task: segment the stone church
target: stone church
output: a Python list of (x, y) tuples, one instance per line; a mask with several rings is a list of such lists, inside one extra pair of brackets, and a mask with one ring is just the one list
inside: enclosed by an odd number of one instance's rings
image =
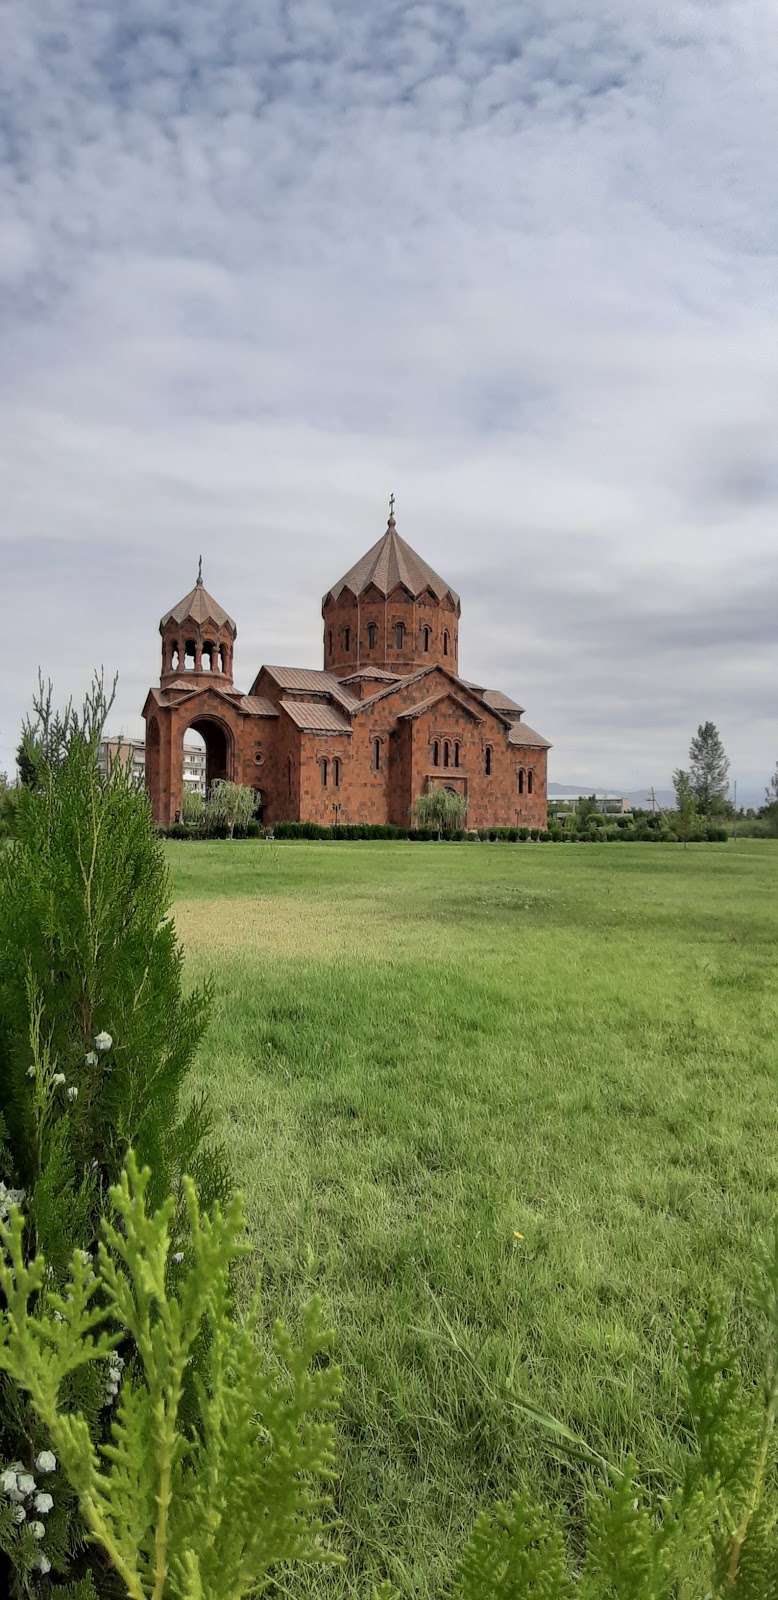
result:
[(268, 826), (282, 820), (409, 825), (416, 798), (438, 784), (467, 797), (467, 826), (546, 826), (548, 741), (523, 722), (523, 707), (504, 694), (458, 676), (460, 597), (399, 535), (392, 512), (385, 534), (323, 597), (323, 669), (262, 665), (247, 695), (234, 686), (233, 663), (237, 624), (203, 587), (202, 566), (194, 589), (161, 618), (162, 656), (160, 684), (149, 691), (143, 710), (146, 726), (146, 778), (157, 823), (167, 826), (180, 816), (183, 803), (183, 740), (189, 729), (201, 734), (206, 746), (206, 784), (225, 777), (255, 789), (258, 815)]

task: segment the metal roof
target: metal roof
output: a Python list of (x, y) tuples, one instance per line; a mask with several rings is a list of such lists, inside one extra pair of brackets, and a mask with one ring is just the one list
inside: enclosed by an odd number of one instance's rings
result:
[(329, 589), (323, 598), (323, 606), (329, 598), (336, 599), (347, 589), (359, 596), (372, 586), (386, 597), (399, 586), (404, 586), (415, 599), (428, 588), (439, 601), (449, 595), (456, 608), (460, 605), (459, 596), (397, 533), (393, 515), (384, 534), (336, 584)]
[(351, 734), (351, 726), (346, 716), (336, 707), (321, 701), (292, 700), (282, 699), (281, 706), (301, 731), (322, 732), (334, 732)]
[(265, 717), (278, 717), (277, 707), (268, 699), (260, 696), (242, 695), (238, 704), (241, 711), (252, 716)]
[(523, 747), (551, 748), (551, 743), (522, 721), (513, 722), (508, 732), (508, 744)]
[(265, 665), (261, 670), (267, 672), (281, 689), (294, 690), (320, 695), (325, 694), (333, 696), (347, 709), (356, 708), (360, 703), (357, 698), (341, 686), (340, 680), (332, 674), (320, 670), (272, 666)]
[(512, 712), (522, 716), (525, 709), (501, 691), (493, 690), (482, 690), (479, 697), (494, 710), (507, 713)]

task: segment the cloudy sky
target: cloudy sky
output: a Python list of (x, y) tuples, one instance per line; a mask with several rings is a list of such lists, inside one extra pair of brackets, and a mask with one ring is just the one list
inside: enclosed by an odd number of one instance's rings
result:
[(0, 572), (4, 625), (0, 682), (0, 767), (9, 767), (39, 663), (62, 696), (83, 689), (94, 662), (121, 673), (114, 725), (139, 734), (145, 689), (159, 674), (158, 616), (192, 586), (202, 550), (207, 587), (238, 618), (237, 680), (246, 686), (262, 661), (320, 665), (322, 592), (382, 533), (393, 489), (400, 532), (462, 592), (461, 671), (516, 695), (554, 745), (551, 778), (575, 784), (666, 785), (699, 720), (718, 723), (742, 789), (761, 790), (778, 754), (776, 659), (778, 568), (778, 33), (773, 0), (426, 0), (21, 0), (4, 8), (0, 57)]

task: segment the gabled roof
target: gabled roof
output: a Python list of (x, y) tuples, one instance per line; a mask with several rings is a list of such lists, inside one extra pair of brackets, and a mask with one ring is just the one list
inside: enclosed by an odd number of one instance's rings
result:
[(483, 690), (477, 691), (485, 703), (495, 710), (518, 716), (522, 715), (525, 709), (501, 691), (493, 690)]
[(508, 735), (508, 744), (521, 747), (551, 748), (551, 743), (527, 725), (519, 720), (512, 723)]
[[(365, 711), (375, 706), (376, 702), (404, 689), (407, 685), (418, 682), (433, 673), (439, 673), (449, 680), (455, 692), (457, 688), (474, 693), (464, 681), (440, 663), (433, 662), (411, 673), (405, 674), (392, 683), (355, 705), (355, 712)], [(489, 705), (488, 710), (506, 727), (510, 727), (510, 719), (507, 714)], [(482, 700), (481, 696), (473, 696)]]
[(402, 675), (386, 671), (380, 668), (369, 666), (339, 678), (339, 682), (346, 685), (356, 682), (373, 681), (387, 683), (396, 683), (400, 681)]
[(281, 699), (281, 707), (302, 731), (351, 733), (351, 726), (347, 717), (336, 707), (319, 700), (310, 701)]
[(172, 621), (181, 627), (188, 621), (192, 621), (199, 627), (210, 621), (218, 628), (228, 628), (234, 637), (238, 634), (235, 622), (213, 598), (204, 587), (200, 574), (195, 587), (175, 606), (160, 619), (160, 632)]
[(439, 601), (449, 596), (455, 607), (460, 607), (459, 595), (397, 534), (394, 516), (390, 516), (386, 532), (335, 585), (331, 587), (323, 597), (323, 607), (329, 599), (336, 600), (344, 590), (348, 589), (355, 595), (362, 595), (369, 587), (375, 587), (385, 598), (399, 586), (405, 587), (412, 597), (417, 598), (428, 588)]
[(484, 719), (462, 698), (449, 690), (445, 690), (413, 706), (406, 711), (399, 714), (398, 720), (409, 720), (423, 714), (444, 701), (452, 702), (468, 715), (474, 722), (483, 723)]
[(361, 702), (346, 689), (342, 688), (340, 680), (332, 674), (319, 670), (263, 665), (255, 681), (255, 686), (261, 676), (262, 672), (266, 672), (280, 689), (322, 696), (332, 696), (345, 710), (357, 709)]
[(245, 714), (258, 717), (278, 717), (277, 707), (267, 698), (250, 695), (241, 695), (237, 707)]

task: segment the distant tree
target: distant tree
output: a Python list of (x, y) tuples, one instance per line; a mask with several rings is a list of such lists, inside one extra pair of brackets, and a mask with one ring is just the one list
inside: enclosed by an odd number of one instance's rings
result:
[(778, 761), (765, 792), (765, 804), (761, 811), (761, 815), (767, 819), (772, 832), (778, 835)]
[(196, 790), (185, 790), (183, 797), (182, 811), (183, 823), (198, 827), (204, 823), (206, 808), (203, 796)]
[(698, 727), (697, 735), (692, 738), (689, 753), (691, 786), (698, 811), (705, 815), (724, 808), (727, 799), (729, 762), (716, 726), (708, 721)]
[(206, 822), (208, 826), (227, 826), (230, 840), (234, 837), (235, 826), (244, 827), (252, 820), (256, 804), (256, 796), (253, 789), (227, 780), (218, 780), (213, 784), (205, 809)]
[(579, 796), (577, 802), (575, 811), (577, 827), (581, 829), (587, 826), (591, 815), (597, 811), (597, 803), (595, 794), (587, 797)]
[(20, 784), (28, 788), (34, 788), (37, 784), (37, 765), (23, 738), (19, 743), (16, 754), (16, 764)]
[(673, 779), (678, 817), (676, 827), (679, 836), (685, 847), (694, 830), (695, 820), (697, 813), (697, 807), (691, 778), (689, 772), (683, 769), (677, 769), (673, 774)]
[(418, 827), (435, 829), (439, 837), (444, 833), (450, 832), (465, 826), (467, 811), (467, 800), (464, 795), (452, 792), (441, 786), (436, 786), (425, 794), (418, 797), (414, 806), (414, 816)]

